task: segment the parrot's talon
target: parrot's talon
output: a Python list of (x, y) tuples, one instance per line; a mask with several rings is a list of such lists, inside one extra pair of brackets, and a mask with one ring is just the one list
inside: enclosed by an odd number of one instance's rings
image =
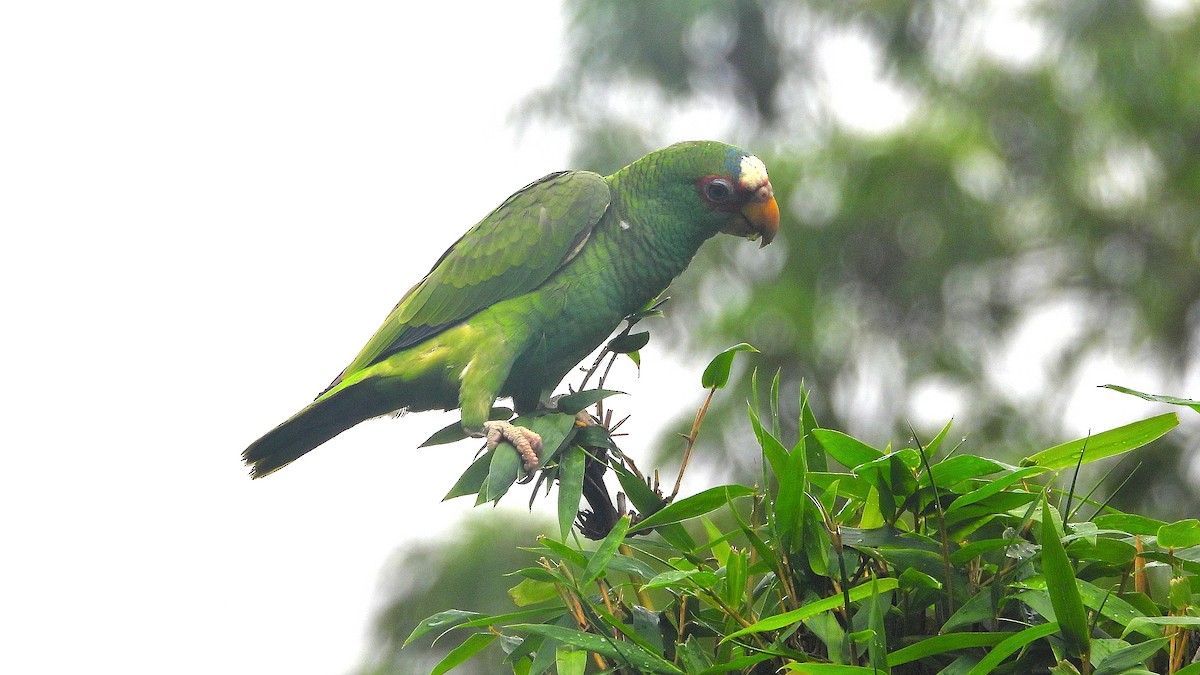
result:
[(488, 451), (494, 450), (501, 441), (508, 441), (516, 450), (526, 473), (530, 475), (540, 467), (540, 454), (543, 448), (541, 436), (532, 430), (503, 421), (489, 421), (484, 424), (484, 435)]

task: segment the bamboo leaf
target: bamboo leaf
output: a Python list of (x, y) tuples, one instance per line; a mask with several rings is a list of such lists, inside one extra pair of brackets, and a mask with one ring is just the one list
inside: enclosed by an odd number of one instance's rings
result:
[(437, 613), (421, 621), (405, 641), (403, 646), (407, 646), (413, 641), (433, 631), (443, 631), (473, 619), (487, 616), (482, 613), (453, 609)]
[(992, 647), (1012, 636), (1013, 632), (969, 632), (967, 633), (950, 633), (931, 637), (895, 651), (888, 655), (888, 666), (893, 668), (906, 663), (956, 650), (981, 647)]
[(1049, 636), (1060, 630), (1056, 621), (1031, 627), (1018, 632), (996, 645), (987, 655), (968, 671), (967, 675), (986, 675), (994, 670), (1009, 656), (1035, 641)]
[(613, 640), (611, 636), (605, 636), (583, 632), (561, 626), (542, 624), (518, 624), (510, 627), (511, 629), (545, 636), (556, 640), (564, 644), (571, 645), (624, 661), (638, 672), (659, 673), (670, 675), (683, 675), (683, 672), (664, 659), (643, 649), (635, 643)]
[(619, 335), (608, 342), (606, 348), (610, 351), (616, 353), (627, 353), (636, 352), (645, 346), (650, 341), (650, 332), (642, 332)]
[(581, 585), (586, 586), (594, 581), (603, 574), (609, 561), (617, 551), (629, 529), (630, 519), (629, 515), (623, 515), (614, 526), (591, 557), (584, 571)]
[(1152, 395), (1117, 385), (1107, 384), (1101, 387), (1106, 388), (1123, 393), (1139, 397), (1149, 401), (1159, 402), (1189, 407), (1200, 414), (1200, 401), (1164, 395)]
[(814, 429), (812, 432), (814, 436), (829, 455), (846, 467), (852, 469), (862, 464), (878, 459), (883, 456), (883, 453), (850, 436), (839, 431), (827, 429)]
[(560, 529), (560, 538), (565, 539), (572, 527), (578, 513), (582, 496), (586, 455), (583, 449), (573, 444), (562, 453), (558, 471), (558, 479), (559, 483), (557, 501), (558, 520)]
[(1182, 549), (1200, 545), (1200, 520), (1194, 519), (1187, 519), (1161, 526), (1157, 533), (1157, 542), (1160, 547), (1167, 549)]
[(1176, 413), (1166, 413), (1047, 449), (1021, 460), (1021, 466), (1039, 466), (1049, 469), (1059, 469), (1074, 466), (1078, 463), (1086, 463), (1132, 450), (1142, 446), (1162, 436), (1180, 423)]
[(475, 633), (469, 637), (460, 645), (454, 649), (433, 668), (430, 675), (441, 675), (465, 662), (491, 644), (498, 636), (493, 633)]
[(756, 492), (748, 487), (734, 484), (730, 485), (714, 487), (670, 504), (641, 521), (633, 530), (638, 531), (649, 529), (672, 523), (676, 523), (708, 513), (738, 498), (752, 495)]
[(608, 397), (625, 393), (616, 390), (596, 389), (589, 389), (569, 394), (556, 399), (554, 404), (556, 412), (572, 416), (581, 411)]
[(721, 389), (727, 384), (729, 378), (733, 360), (737, 353), (746, 351), (758, 353), (757, 349), (746, 343), (740, 343), (726, 349), (712, 359), (702, 374), (701, 383), (705, 389)]
[[(839, 594), (803, 605), (797, 609), (768, 617), (723, 637), (722, 642), (748, 634), (780, 629), (792, 625), (812, 616), (841, 607), (844, 600), (843, 596)], [(889, 577), (869, 580), (849, 590), (848, 594), (851, 602), (859, 602), (875, 593), (882, 593), (898, 588), (899, 584), (897, 579)]]
[(1064, 547), (1045, 495), (1042, 496), (1042, 525), (1041, 536), (1043, 572), (1047, 583), (1047, 590), (1069, 654), (1077, 657), (1089, 654), (1089, 631), (1086, 613), (1072, 566)]

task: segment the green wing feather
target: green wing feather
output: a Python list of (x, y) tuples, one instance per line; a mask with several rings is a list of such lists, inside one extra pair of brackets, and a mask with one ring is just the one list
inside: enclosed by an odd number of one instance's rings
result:
[(605, 212), (610, 202), (610, 188), (602, 176), (588, 171), (553, 173), (522, 188), (469, 230), (443, 254), (426, 276), (404, 295), (380, 328), (355, 359), (329, 386), (336, 386), (344, 377), (437, 333), (498, 302), (531, 291), (543, 283), (575, 254)]

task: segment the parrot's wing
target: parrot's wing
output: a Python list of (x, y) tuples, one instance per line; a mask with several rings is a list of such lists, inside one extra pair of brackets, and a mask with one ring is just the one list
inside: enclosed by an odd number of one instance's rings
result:
[(462, 236), (438, 260), (428, 274), (403, 297), (364, 349), (333, 383), (331, 387), (350, 374), (421, 341), (498, 302), (526, 293), (539, 286), (577, 253), (603, 215), (610, 203), (610, 188), (602, 176), (588, 171), (553, 172), (515, 193)]

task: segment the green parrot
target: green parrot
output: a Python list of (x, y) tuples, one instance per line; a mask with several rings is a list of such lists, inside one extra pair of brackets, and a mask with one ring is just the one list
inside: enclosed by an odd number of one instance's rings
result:
[(497, 397), (511, 397), (519, 413), (543, 406), (565, 375), (607, 338), (624, 318), (657, 297), (687, 266), (703, 242), (721, 231), (768, 244), (779, 230), (779, 213), (764, 162), (744, 150), (713, 141), (682, 142), (649, 154), (607, 177), (587, 171), (554, 172), (514, 193), (451, 246), (416, 285), (405, 294), (360, 353), (311, 404), (251, 444), (242, 454), (255, 479), (270, 474), (362, 421), (401, 410), (461, 409), (461, 426), (471, 436), (486, 438), (490, 449), (505, 439), (516, 448), (528, 473), (538, 468), (541, 439), (532, 430), (488, 418)]

